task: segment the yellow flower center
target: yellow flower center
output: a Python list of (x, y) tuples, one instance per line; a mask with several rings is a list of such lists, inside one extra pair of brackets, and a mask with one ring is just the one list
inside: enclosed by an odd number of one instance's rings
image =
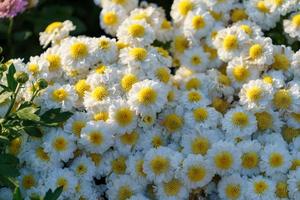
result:
[(210, 12), (209, 10), (209, 12), (214, 19), (214, 20), (218, 21), (222, 20), (223, 16), (222, 12), (216, 12), (211, 10)]
[(169, 160), (166, 157), (158, 155), (156, 156), (150, 161), (150, 165), (151, 169), (154, 173), (156, 175), (158, 175), (164, 173), (168, 171), (170, 166)]
[(186, 86), (185, 86), (187, 90), (195, 89), (199, 89), (201, 86), (201, 82), (200, 80), (196, 78), (193, 78), (189, 80), (186, 84)]
[(132, 85), (136, 83), (137, 81), (138, 83), (138, 79), (137, 76), (136, 76), (133, 74), (127, 74), (123, 76), (121, 80), (121, 83), (120, 83), (123, 90), (127, 92), (128, 91), (132, 88)]
[(163, 141), (161, 137), (157, 135), (155, 136), (153, 136), (151, 142), (152, 146), (155, 148), (157, 148), (163, 145)]
[(255, 44), (251, 46), (249, 50), (249, 55), (251, 59), (256, 59), (260, 57), (261, 57), (261, 56), (263, 52), (263, 47), (259, 44)]
[(250, 26), (246, 25), (241, 25), (240, 28), (242, 30), (247, 34), (251, 36), (253, 32), (252, 28)]
[(50, 24), (46, 27), (45, 32), (49, 34), (54, 32), (54, 31), (63, 27), (63, 23), (61, 22), (54, 22)]
[(72, 132), (78, 137), (80, 137), (81, 132), (82, 128), (84, 128), (86, 124), (86, 122), (84, 121), (74, 121), (72, 125)]
[(281, 70), (285, 71), (289, 69), (290, 65), (290, 61), (289, 60), (285, 54), (277, 54), (275, 55), (274, 56), (274, 63), (272, 65), (273, 68), (277, 70)]
[(145, 34), (145, 30), (144, 26), (143, 26), (139, 24), (133, 24), (129, 26), (128, 29), (128, 33), (133, 37), (143, 37)]
[(138, 101), (142, 104), (148, 106), (146, 105), (150, 105), (156, 102), (157, 98), (157, 94), (158, 95), (156, 91), (151, 87), (147, 87), (143, 88), (139, 91), (137, 95), (138, 97)]
[(237, 8), (233, 10), (231, 14), (231, 18), (232, 22), (235, 22), (246, 19), (248, 18), (247, 12), (246, 14), (245, 9), (239, 8)]
[(279, 90), (274, 94), (273, 101), (274, 106), (278, 109), (288, 109), (292, 103), (292, 97), (290, 95), (289, 91), (284, 89), (280, 89), (282, 90)]
[(100, 49), (105, 50), (109, 49), (111, 45), (110, 44), (110, 40), (106, 38), (103, 38), (99, 39), (99, 44), (98, 42)]
[(300, 134), (300, 129), (296, 129), (291, 127), (283, 127), (282, 132), (282, 133), (284, 140), (288, 142), (288, 143), (292, 142), (294, 138), (298, 137)]
[(191, 149), (194, 155), (195, 154), (200, 154), (204, 156), (207, 152), (211, 145), (209, 140), (208, 139), (204, 137), (198, 136), (199, 137), (194, 138), (191, 145)]
[(57, 151), (65, 151), (67, 149), (68, 145), (68, 141), (63, 137), (57, 137), (52, 143), (52, 147)]
[(174, 44), (175, 50), (179, 52), (179, 53), (183, 53), (188, 47), (189, 49), (189, 42), (184, 36), (180, 35), (178, 36), (176, 36), (174, 40)]
[(181, 15), (186, 16), (189, 11), (193, 9), (194, 5), (193, 4), (190, 0), (181, 0), (178, 4), (178, 10)]
[(61, 60), (60, 56), (52, 54), (50, 54), (46, 56), (46, 58), (49, 63), (48, 69), (51, 73), (52, 72), (59, 70), (61, 65)]
[(273, 120), (272, 115), (267, 112), (262, 112), (258, 113), (255, 113), (256, 118), (257, 122), (258, 129), (262, 131), (263, 131), (272, 127), (273, 123)]
[(20, 151), (22, 143), (22, 139), (20, 138), (17, 138), (13, 139), (11, 142), (10, 140), (9, 148), (9, 152), (14, 155), (17, 155)]
[(271, 167), (276, 168), (280, 167), (284, 163), (284, 159), (282, 154), (275, 152), (276, 153), (272, 153), (269, 157), (269, 163)]
[(168, 20), (164, 19), (161, 25), (161, 28), (164, 29), (168, 30), (172, 28), (172, 26), (170, 22)]
[(204, 108), (196, 108), (193, 112), (193, 114), (195, 121), (200, 122), (201, 122), (205, 121), (208, 117), (208, 113), (206, 109)]
[(85, 165), (81, 164), (77, 166), (76, 169), (76, 173), (81, 175), (86, 173), (87, 171), (87, 167)]
[(191, 64), (195, 66), (201, 64), (202, 62), (201, 57), (197, 56), (199, 55), (195, 55), (191, 57)]
[(103, 21), (105, 25), (110, 26), (116, 25), (118, 22), (118, 17), (116, 13), (112, 11), (108, 12), (106, 12), (103, 16)]
[(190, 181), (193, 182), (197, 182), (201, 181), (205, 178), (206, 174), (206, 170), (203, 166), (199, 165), (198, 166), (194, 165), (195, 166), (190, 166), (187, 171), (187, 175)]
[(297, 170), (298, 167), (300, 167), (300, 159), (294, 159), (293, 161), (292, 159), (292, 163), (290, 169), (291, 170)]
[(104, 74), (107, 68), (105, 65), (101, 64), (95, 69), (95, 72), (98, 74)]
[(57, 179), (56, 185), (59, 187), (63, 187), (63, 191), (66, 191), (68, 187), (69, 184), (67, 179), (63, 177), (61, 177)]
[(119, 188), (118, 195), (118, 200), (125, 200), (130, 198), (133, 194), (133, 192), (131, 188), (129, 187), (131, 186), (125, 185), (127, 186), (122, 186)]
[(239, 128), (243, 128), (245, 127), (249, 124), (249, 120), (247, 114), (246, 114), (242, 112), (237, 112), (232, 115), (232, 119), (231, 119), (233, 124), (236, 126), (241, 127)]
[(100, 154), (94, 153), (92, 153), (89, 155), (91, 159), (95, 165), (95, 166), (99, 166), (101, 163), (102, 159), (102, 155)]
[(110, 117), (109, 116), (108, 112), (104, 111), (100, 112), (99, 112), (93, 115), (93, 119), (96, 121), (102, 121), (100, 120), (104, 121), (108, 121), (106, 120)]
[(95, 146), (99, 146), (100, 145), (104, 142), (104, 138), (101, 132), (99, 131), (93, 131), (88, 134), (88, 139), (91, 144)]
[(266, 192), (268, 190), (269, 186), (265, 181), (261, 180), (261, 181), (254, 182), (254, 192), (258, 194), (262, 194)]
[(127, 0), (112, 0), (112, 2), (116, 4), (123, 5), (127, 3)]
[(232, 154), (230, 152), (224, 151), (222, 152), (220, 152), (216, 154), (214, 158), (214, 162), (216, 167), (223, 170), (227, 170), (231, 168), (233, 164), (234, 159)]
[(163, 183), (163, 187), (164, 191), (167, 196), (175, 196), (179, 193), (181, 188), (183, 184), (182, 183), (179, 179), (173, 179), (167, 182)]
[(227, 51), (235, 50), (238, 46), (238, 42), (237, 37), (236, 35), (230, 35), (230, 34), (226, 36), (223, 41), (223, 48)]
[(85, 92), (85, 91), (89, 91), (90, 89), (90, 85), (85, 81), (87, 80), (79, 80), (75, 85), (75, 90), (80, 97), (83, 97)]
[(171, 114), (167, 115), (163, 121), (163, 124), (166, 129), (170, 132), (173, 132), (178, 130), (182, 128), (184, 122), (183, 121), (182, 117), (181, 117), (176, 114)]
[(284, 0), (272, 0), (272, 3), (276, 5), (277, 6), (279, 6), (283, 4)]
[(233, 70), (233, 75), (236, 80), (236, 81), (241, 82), (245, 81), (246, 80), (247, 80), (250, 75), (250, 73), (248, 69), (246, 67), (242, 66), (236, 66)]
[(28, 70), (33, 74), (35, 74), (39, 72), (39, 66), (37, 64), (31, 63), (29, 64), (28, 65)]
[(277, 197), (282, 198), (288, 198), (288, 187), (286, 182), (280, 181), (282, 182), (278, 182), (276, 185), (276, 190), (275, 192)]
[(247, 152), (243, 154), (241, 158), (241, 164), (243, 168), (248, 169), (252, 169), (258, 166), (259, 158), (257, 153), (255, 152)]
[(264, 82), (269, 84), (273, 84), (273, 78), (270, 76), (264, 76), (263, 79)]
[(34, 177), (35, 176), (29, 175), (25, 175), (24, 177), (23, 175), (22, 184), (23, 188), (27, 190), (30, 189), (36, 185), (36, 181)]
[(238, 184), (228, 184), (225, 189), (226, 196), (229, 200), (230, 199), (234, 200), (239, 198), (241, 194), (241, 186)]
[(214, 98), (212, 104), (212, 105), (218, 112), (225, 113), (229, 106), (229, 103), (227, 101), (220, 98)]
[(202, 16), (198, 15), (199, 16), (194, 16), (192, 20), (192, 24), (193, 28), (197, 30), (202, 29), (204, 28), (206, 24), (204, 18)]
[(104, 86), (100, 86), (96, 87), (92, 92), (91, 95), (95, 100), (100, 101), (101, 101), (108, 96), (108, 92), (106, 87)]
[(142, 119), (142, 121), (146, 124), (151, 125), (149, 124), (153, 124), (154, 120), (154, 118), (150, 115), (145, 115)]
[(59, 89), (57, 89), (52, 92), (52, 96), (53, 100), (58, 101), (56, 102), (61, 102), (65, 100), (67, 100), (68, 96), (68, 93), (65, 89), (61, 88)]
[(253, 102), (259, 101), (261, 99), (263, 91), (262, 90), (260, 87), (255, 86), (253, 87), (248, 89), (246, 92), (247, 99)]
[(203, 48), (204, 52), (208, 54), (209, 56), (209, 60), (215, 60), (213, 59), (217, 58), (218, 54), (217, 55), (217, 50), (214, 48), (207, 46), (209, 45), (204, 45)]
[(299, 123), (300, 123), (300, 113), (291, 113), (291, 117), (296, 121)]
[(230, 86), (231, 82), (229, 78), (225, 75), (221, 73), (220, 73), (218, 77), (218, 82), (223, 85), (226, 86)]
[(300, 14), (296, 14), (298, 15), (293, 16), (292, 21), (293, 25), (298, 28), (300, 28)]
[(197, 102), (201, 101), (202, 97), (202, 96), (199, 92), (195, 91), (192, 91), (188, 93), (188, 98), (189, 102)]
[(144, 160), (139, 160), (136, 162), (135, 169), (136, 171), (139, 176), (145, 177), (146, 175), (143, 170), (143, 168)]
[(156, 76), (161, 82), (166, 83), (170, 80), (170, 74), (168, 70), (166, 69), (168, 68), (162, 67), (161, 67), (157, 69), (156, 72)]
[(258, 1), (256, 5), (256, 7), (260, 12), (265, 13), (269, 13), (270, 11), (270, 10), (266, 5), (264, 1), (262, 0), (263, 1)]
[(87, 56), (88, 52), (88, 48), (86, 44), (81, 42), (78, 42), (71, 45), (70, 50), (70, 54), (73, 59), (81, 59)]
[(135, 47), (137, 48), (132, 48), (129, 53), (131, 57), (132, 56), (135, 60), (140, 61), (144, 61), (146, 59), (147, 55), (147, 50), (143, 48), (141, 48)]
[(127, 166), (126, 163), (126, 158), (123, 156), (121, 156), (112, 161), (111, 166), (112, 164), (112, 171), (115, 173), (121, 175), (119, 174), (124, 174), (126, 171)]
[(123, 144), (127, 145), (131, 145), (131, 146), (135, 144), (136, 144), (137, 141), (139, 137), (139, 134), (136, 132), (134, 131), (130, 133), (126, 133), (120, 136), (120, 140)]
[(38, 158), (39, 158), (44, 161), (49, 161), (50, 159), (48, 155), (44, 150), (42, 147), (38, 147), (35, 151), (36, 154)]

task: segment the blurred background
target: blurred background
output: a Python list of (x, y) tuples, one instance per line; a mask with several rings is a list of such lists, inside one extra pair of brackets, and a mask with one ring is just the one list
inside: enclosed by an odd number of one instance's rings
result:
[[(32, 8), (15, 17), (12, 22), (8, 19), (0, 19), (0, 45), (3, 49), (5, 58), (23, 58), (26, 60), (31, 56), (39, 54), (43, 52), (43, 50), (39, 44), (39, 32), (43, 31), (51, 22), (58, 21), (71, 20), (77, 27), (75, 31), (71, 32), (71, 35), (85, 35), (98, 37), (105, 34), (101, 29), (99, 23), (99, 16), (101, 8), (95, 5), (93, 0), (39, 0), (37, 7)], [(148, 2), (154, 2), (165, 9), (168, 15), (173, 1), (174, 0), (148, 0)], [(9, 25), (12, 25), (12, 29), (10, 39), (8, 36)]]

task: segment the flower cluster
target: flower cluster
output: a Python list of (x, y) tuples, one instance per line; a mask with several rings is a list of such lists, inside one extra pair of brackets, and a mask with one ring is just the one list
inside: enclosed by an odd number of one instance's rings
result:
[[(19, 138), (12, 143), (10, 151), (18, 156), (23, 165), (19, 179), (22, 194), (28, 198), (35, 196), (44, 196), (48, 188), (54, 189), (59, 186), (64, 186), (60, 199), (88, 199), (95, 200), (105, 196), (111, 200), (145, 200), (150, 199), (173, 200), (183, 200), (191, 198), (268, 200), (273, 199), (300, 199), (300, 193), (300, 67), (300, 51), (295, 52), (288, 46), (274, 44), (271, 38), (264, 36), (264, 31), (274, 27), (281, 16), (290, 15), (283, 23), (287, 38), (296, 41), (300, 39), (299, 0), (255, 0), (240, 2), (236, 0), (174, 0), (171, 10), (172, 21), (168, 20), (163, 9), (155, 5), (142, 2), (138, 8), (138, 0), (103, 0), (94, 2), (101, 5), (100, 24), (104, 30), (116, 38), (102, 36), (98, 38), (69, 36), (69, 32), (75, 28), (70, 21), (51, 23), (40, 36), (42, 45), (53, 44), (43, 54), (33, 57), (26, 63), (19, 59), (12, 60), (17, 70), (27, 71), (32, 81), (42, 78), (48, 81), (49, 87), (35, 99), (35, 103), (41, 105), (42, 109), (60, 108), (64, 111), (71, 111), (75, 114), (60, 128), (50, 128), (43, 130), (44, 136), (40, 139), (29, 137)], [(29, 82), (23, 91), (23, 100), (30, 97), (32, 86)], [(0, 190), (8, 195), (9, 191), (5, 188)], [(0, 112), (7, 106), (1, 105)]]

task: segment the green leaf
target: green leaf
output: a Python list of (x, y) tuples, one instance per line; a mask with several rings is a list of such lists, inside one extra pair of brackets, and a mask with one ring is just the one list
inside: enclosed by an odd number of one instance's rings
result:
[(0, 176), (0, 181), (3, 185), (7, 187), (14, 188), (18, 186), (18, 184), (16, 180), (12, 178), (1, 175)]
[(19, 187), (16, 187), (14, 191), (13, 198), (13, 200), (23, 200)]
[(4, 93), (0, 95), (0, 104), (1, 104), (8, 100), (12, 94), (12, 92), (4, 92)]
[(24, 108), (16, 112), (16, 115), (21, 119), (35, 121), (39, 121), (40, 119), (40, 117), (34, 113), (38, 110), (38, 108), (32, 107), (27, 107), (25, 108)]
[(63, 191), (63, 187), (61, 186), (62, 187), (58, 187), (53, 193), (51, 189), (48, 190), (44, 198), (44, 200), (57, 200), (62, 192)]
[(68, 112), (60, 112), (60, 108), (56, 108), (46, 111), (45, 113), (41, 115), (41, 121), (42, 121), (47, 124), (54, 124), (63, 123), (69, 119), (73, 114), (74, 113)]
[(7, 75), (6, 74), (7, 79), (7, 83), (8, 87), (11, 91), (15, 91), (15, 90), (17, 86), (17, 82), (14, 78), (14, 73), (15, 75), (16, 70), (13, 64), (12, 63), (9, 67)]
[(7, 145), (9, 144), (9, 139), (7, 137), (0, 135), (0, 142), (2, 146), (4, 144)]
[(41, 130), (37, 127), (25, 127), (24, 130), (28, 135), (35, 137), (42, 137), (43, 134), (42, 134)]
[(17, 168), (19, 162), (18, 158), (10, 154), (1, 154), (0, 159), (0, 175), (7, 177), (15, 177), (19, 176), (19, 170)]

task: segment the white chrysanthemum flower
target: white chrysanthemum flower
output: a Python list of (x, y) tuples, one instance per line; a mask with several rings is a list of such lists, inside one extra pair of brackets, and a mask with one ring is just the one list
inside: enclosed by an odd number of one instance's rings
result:
[(285, 116), (286, 121), (288, 126), (291, 127), (298, 129), (300, 128), (300, 113), (296, 112), (288, 112)]
[(244, 84), (251, 80), (254, 80), (259, 78), (259, 71), (261, 70), (256, 67), (247, 63), (242, 57), (236, 57), (228, 63), (227, 70), (226, 68), (227, 75), (230, 79), (232, 82), (232, 86), (235, 88), (240, 88)]
[(100, 17), (100, 23), (101, 27), (105, 30), (105, 32), (115, 36), (118, 28), (123, 21), (122, 20), (126, 18), (127, 18), (127, 13), (125, 9), (121, 6), (117, 5), (110, 5), (105, 7), (101, 10)]
[(92, 160), (88, 157), (84, 155), (78, 157), (74, 160), (70, 166), (70, 168), (79, 179), (80, 177), (80, 180), (85, 180), (90, 181), (92, 180), (95, 173), (96, 168)]
[(257, 130), (257, 123), (254, 115), (250, 112), (241, 107), (235, 107), (228, 111), (225, 115), (222, 121), (222, 127), (226, 132), (229, 136), (245, 136), (250, 135), (253, 133)]
[(191, 91), (182, 92), (180, 97), (179, 100), (180, 105), (185, 108), (189, 110), (194, 109), (201, 106), (206, 106), (210, 104), (211, 102), (209, 101), (211, 100), (206, 97), (207, 95), (199, 90), (189, 90)]
[[(103, 159), (105, 166), (103, 169), (104, 174), (105, 176), (108, 174), (112, 173), (113, 177), (115, 177), (118, 175), (122, 175), (126, 174), (127, 167), (127, 163), (128, 157), (124, 155), (117, 151), (113, 150), (111, 151), (107, 151), (109, 152), (105, 153)], [(104, 170), (108, 170), (106, 171), (104, 171)]]
[(68, 134), (61, 129), (50, 129), (50, 130), (47, 134), (43, 136), (43, 150), (45, 153), (49, 153), (49, 155), (54, 157), (54, 159), (62, 160), (63, 161), (67, 161), (72, 158), (73, 158), (73, 153), (76, 149), (75, 138), (73, 135)]
[(144, 20), (135, 20), (127, 19), (120, 25), (117, 31), (117, 36), (118, 40), (127, 44), (134, 45), (145, 46), (151, 44), (154, 40), (155, 39), (155, 35), (154, 31), (148, 23)]
[(69, 36), (69, 33), (74, 30), (76, 28), (71, 21), (67, 20), (63, 22), (54, 22), (48, 25), (44, 31), (40, 33), (39, 38), (40, 44), (45, 48), (51, 43), (52, 45), (57, 44), (63, 39)]
[(196, 72), (204, 72), (208, 66), (208, 56), (203, 50), (201, 46), (195, 46), (185, 50), (180, 59), (183, 66), (187, 67)]
[(45, 181), (45, 185), (47, 185), (53, 191), (58, 187), (63, 187), (63, 191), (61, 195), (61, 198), (67, 198), (74, 194), (76, 192), (76, 188), (78, 181), (78, 179), (72, 171), (67, 168), (62, 169), (60, 168), (56, 168), (58, 169), (53, 169), (48, 171), (47, 178)]
[(135, 129), (129, 132), (122, 133), (121, 135), (116, 135), (115, 140), (115, 144), (116, 148), (120, 153), (125, 155), (129, 155), (133, 152), (135, 148), (138, 143), (139, 138), (142, 131), (141, 129)]
[(186, 37), (196, 44), (200, 41), (200, 39), (206, 36), (209, 32), (213, 25), (214, 21), (209, 12), (203, 12), (203, 10), (199, 9), (198, 10), (192, 11), (188, 14), (184, 22), (184, 25), (183, 30)]
[(220, 198), (228, 200), (242, 200), (246, 198), (247, 185), (247, 181), (240, 176), (240, 174), (231, 174), (233, 175), (226, 176), (221, 178), (220, 182), (218, 184), (218, 193), (220, 197)]
[(268, 175), (272, 175), (278, 173), (286, 173), (287, 171), (291, 165), (291, 157), (289, 151), (284, 147), (282, 147), (278, 145), (266, 145), (262, 151), (261, 156), (261, 161), (260, 166), (261, 170), (265, 172)]
[(110, 126), (106, 123), (101, 121), (97, 122), (88, 122), (85, 127), (81, 130), (81, 137), (78, 141), (79, 144), (84, 148), (90, 152), (95, 153), (102, 153), (109, 149), (113, 144), (114, 143), (113, 138), (113, 133)]
[(145, 81), (138, 82), (134, 84), (128, 94), (128, 104), (138, 113), (146, 113), (150, 111), (155, 112), (160, 112), (164, 105), (166, 104), (167, 100), (167, 90), (168, 90), (167, 86), (162, 83), (156, 81), (148, 80), (143, 80)]
[(156, 39), (159, 41), (163, 42), (167, 42), (172, 40), (174, 34), (173, 30), (174, 31), (172, 24), (172, 23), (165, 18), (164, 18), (160, 20), (160, 24), (156, 31), (155, 30), (156, 35)]
[(196, 0), (175, 0), (172, 5), (170, 13), (175, 23), (181, 23), (185, 19), (189, 12), (195, 10), (195, 9), (200, 7), (204, 9), (207, 9), (203, 7), (205, 6), (205, 4), (200, 2)]
[(185, 113), (184, 118), (188, 127), (192, 128), (196, 127), (197, 128), (215, 128), (220, 124), (221, 114), (213, 108), (211, 107), (197, 107), (189, 111), (188, 111)]
[(148, 180), (157, 182), (168, 181), (172, 179), (175, 172), (179, 167), (179, 165), (182, 159), (182, 155), (178, 152), (166, 147), (160, 147), (156, 149), (154, 148), (150, 149), (145, 155), (145, 158), (143, 166), (143, 170), (146, 175)]
[(174, 78), (177, 83), (178, 81), (179, 86), (179, 90), (180, 89), (184, 91), (186, 90), (189, 91), (194, 89), (197, 90), (201, 90), (203, 93), (208, 94), (208, 90), (210, 89), (211, 85), (211, 81), (206, 74), (202, 73), (195, 73), (197, 74), (192, 73), (189, 69), (182, 67), (180, 67), (177, 71), (175, 76)]
[(137, 145), (137, 149), (143, 152), (146, 152), (152, 148), (157, 148), (161, 146), (166, 146), (167, 144), (167, 139), (166, 134), (164, 134), (163, 130), (161, 127), (155, 126), (151, 128), (146, 130), (141, 134)]
[(258, 131), (265, 132), (263, 131), (271, 130), (275, 132), (280, 132), (283, 125), (284, 124), (282, 120), (279, 112), (274, 112), (274, 111), (270, 109), (266, 109), (268, 110), (261, 111), (254, 113), (256, 118), (257, 123), (257, 127)]
[(84, 180), (80, 180), (76, 186), (75, 189), (76, 189), (76, 193), (74, 193), (72, 198), (80, 200), (81, 199), (97, 199), (99, 195), (99, 194), (96, 189), (95, 185), (93, 185), (93, 182)]
[(31, 76), (29, 77), (35, 78), (40, 75), (41, 75), (42, 70), (48, 67), (47, 62), (47, 61), (43, 59), (39, 56), (31, 56), (28, 63), (26, 65), (26, 70)]
[(114, 131), (115, 133), (120, 134), (124, 134), (129, 132), (136, 128), (137, 124), (137, 117), (135, 112), (136, 111), (131, 108), (130, 109), (130, 104), (129, 104), (123, 100), (120, 100), (113, 102), (111, 106), (109, 108), (109, 116), (108, 123)]
[(239, 29), (247, 34), (250, 38), (255, 39), (253, 38), (258, 38), (263, 37), (263, 33), (260, 27), (254, 22), (247, 20), (241, 20), (243, 21), (239, 21), (236, 23), (232, 25), (235, 26)]
[(202, 130), (203, 129), (197, 130), (199, 129), (194, 129), (189, 132), (191, 133), (187, 133), (182, 136), (181, 145), (183, 149), (182, 148), (182, 153), (186, 155), (193, 154), (199, 154), (203, 156), (205, 156), (206, 155), (208, 150), (212, 148), (212, 145), (221, 139), (219, 132), (216, 130), (210, 130), (206, 129)]
[(292, 66), (292, 70), (293, 74), (297, 77), (295, 78), (300, 78), (300, 50), (299, 50), (293, 55)]
[(75, 107), (74, 103), (77, 99), (78, 97), (72, 85), (68, 84), (65, 85), (55, 84), (53, 86), (49, 86), (46, 91), (44, 95), (41, 97), (43, 100), (43, 105), (46, 106), (44, 107), (49, 109), (54, 108), (62, 108), (62, 110), (72, 110), (73, 107)]
[(128, 200), (150, 200), (142, 194), (138, 194), (136, 195), (131, 196)]
[(273, 104), (274, 108), (280, 111), (285, 111), (285, 110), (293, 112), (300, 112), (300, 97), (299, 99), (300, 93), (300, 85), (297, 83), (291, 83), (291, 87), (288, 89), (280, 89), (276, 91), (275, 92), (273, 98)]
[(208, 150), (207, 155), (208, 160), (210, 161), (212, 166), (216, 169), (216, 173), (220, 175), (229, 174), (239, 169), (240, 165), (240, 158), (241, 154), (239, 150), (234, 144), (229, 142), (220, 141), (213, 144), (212, 143), (212, 148)]
[(172, 179), (165, 181), (163, 181), (157, 184), (156, 193), (160, 198), (165, 200), (182, 199), (187, 199), (189, 196), (188, 190), (184, 184), (183, 180), (179, 179), (180, 178), (173, 177)]
[(288, 186), (289, 196), (294, 199), (299, 199), (300, 197), (300, 190), (299, 186), (300, 178), (300, 168), (296, 169), (298, 170), (292, 171), (290, 172), (288, 176), (288, 182), (287, 180)]
[(253, 40), (248, 42), (251, 43), (244, 49), (243, 56), (246, 60), (248, 62), (252, 64), (259, 65), (269, 65), (273, 63), (273, 47), (271, 38), (264, 38), (258, 37)]
[(20, 184), (20, 189), (23, 196), (29, 196), (33, 189), (37, 187), (40, 181), (40, 178), (38, 174), (31, 170), (26, 168), (22, 168), (20, 171), (20, 175), (18, 178), (18, 180)]
[(122, 64), (130, 66), (137, 66), (145, 70), (149, 70), (151, 64), (154, 58), (153, 54), (150, 52), (148, 48), (138, 47), (129, 47), (121, 49), (119, 56), (119, 59)]
[(291, 18), (283, 20), (283, 23), (284, 31), (289, 34), (289, 36), (293, 38), (297, 38), (300, 39), (300, 13), (298, 12), (299, 13), (294, 13), (289, 17)]
[(211, 167), (209, 161), (204, 159), (205, 158), (200, 155), (193, 155), (189, 154), (183, 161), (182, 168), (179, 173), (181, 173), (180, 178), (182, 178), (187, 188), (192, 189), (205, 186), (207, 184), (211, 181), (215, 173), (215, 169)]
[(175, 56), (179, 56), (182, 55), (183, 52), (191, 46), (190, 42), (186, 37), (181, 29), (176, 29), (175, 28), (171, 46), (171, 51), (174, 55), (175, 58), (178, 58)]
[(290, 0), (286, 1), (276, 0), (266, 0), (266, 3), (269, 5), (271, 13), (272, 12), (278, 12), (283, 16), (287, 14), (287, 13), (296, 9), (297, 1), (298, 0)]
[(271, 85), (266, 83), (265, 84), (263, 80), (252, 80), (245, 84), (244, 84), (240, 91), (239, 95), (240, 99), (240, 103), (250, 110), (263, 110), (270, 106), (271, 104), (272, 99), (273, 95), (273, 89)]
[(11, 189), (7, 187), (4, 187), (0, 188), (0, 200), (9, 200), (13, 199), (13, 193)]
[(279, 21), (280, 17), (280, 13), (278, 12), (269, 12), (271, 11), (271, 7), (266, 1), (262, 0), (255, 0), (251, 1), (248, 1), (244, 2), (244, 5), (246, 9), (248, 15), (250, 19), (259, 25), (262, 29), (263, 30), (268, 30), (276, 26), (276, 23)]
[[(119, 49), (118, 48), (116, 40), (114, 39), (109, 38), (105, 36), (101, 36), (100, 38), (93, 38), (92, 42), (94, 45), (94, 49), (93, 56), (95, 57), (94, 62), (93, 64), (97, 64), (100, 60), (105, 67), (105, 65), (113, 64), (117, 64), (116, 62), (118, 58)], [(106, 69), (105, 72), (107, 72)]]
[(257, 175), (260, 171), (259, 166), (260, 158), (261, 144), (255, 140), (251, 141), (243, 141), (237, 144), (238, 148), (240, 149), (241, 155), (240, 160), (241, 158), (241, 164), (240, 173), (243, 175), (248, 175), (252, 176), (253, 175)]
[(97, 107), (100, 107), (105, 106), (110, 102), (109, 100), (110, 94), (111, 96), (114, 91), (113, 88), (108, 88), (108, 86), (104, 84), (99, 84), (99, 85), (84, 93), (83, 102), (84, 105), (87, 110), (94, 110), (96, 106)]
[(140, 117), (138, 119), (138, 127), (140, 127), (144, 129), (145, 131), (152, 127), (156, 124), (157, 120), (157, 116), (156, 112), (149, 111), (148, 113), (144, 113), (140, 114)]
[(217, 34), (213, 42), (214, 47), (217, 49), (220, 59), (226, 62), (227, 62), (236, 57), (240, 55), (242, 51), (246, 47), (249, 42), (249, 37), (247, 34), (235, 27), (230, 27), (232, 28), (228, 28), (220, 30)]
[(209, 8), (214, 10), (216, 12), (220, 12), (220, 11), (224, 12), (228, 12), (232, 7), (235, 2), (235, 0), (226, 0), (222, 1), (216, 0), (204, 0), (204, 1), (208, 6)]
[(165, 109), (164, 111), (159, 114), (159, 120), (160, 124), (164, 129), (165, 130), (173, 136), (180, 136), (181, 131), (183, 131), (186, 125), (184, 119), (184, 111), (185, 111), (183, 107), (177, 105), (173, 108)]
[(109, 199), (128, 199), (132, 196), (141, 192), (141, 186), (130, 177), (131, 176), (126, 175), (122, 175), (122, 176), (117, 177), (110, 182), (108, 184), (109, 188), (106, 194), (107, 194)]
[(81, 130), (85, 127), (87, 122), (88, 122), (89, 118), (88, 118), (86, 113), (82, 112), (75, 112), (66, 122), (64, 126), (64, 131), (74, 134), (75, 136), (79, 138), (81, 134)]
[[(104, 0), (100, 1), (100, 3), (103, 8), (105, 8), (111, 5), (111, 4), (116, 6), (117, 5), (123, 7), (128, 13), (133, 10), (138, 6), (138, 0)], [(94, 0), (96, 1), (98, 0)]]
[(290, 47), (286, 47), (282, 45), (280, 46), (273, 46), (273, 55), (274, 61), (272, 65), (271, 66), (273, 69), (278, 70), (285, 72), (291, 71), (291, 69), (293, 58), (294, 53), (292, 49)]
[(285, 81), (286, 77), (285, 77), (283, 72), (281, 71), (273, 70), (271, 70), (267, 72), (262, 75), (262, 80), (266, 83), (271, 84), (273, 87), (274, 88), (278, 89), (284, 87), (285, 85)]
[(135, 180), (136, 181), (140, 184), (145, 187), (148, 181), (147, 181), (145, 172), (144, 172), (143, 168), (145, 157), (144, 159), (144, 154), (140, 153), (135, 153), (137, 154), (133, 154), (130, 156), (129, 157), (127, 161), (127, 171)]
[(108, 173), (108, 170), (105, 165), (104, 159), (107, 158), (104, 156), (108, 154), (101, 154), (95, 153), (91, 153), (87, 155), (89, 156), (88, 157), (92, 160), (95, 167), (95, 177), (98, 178), (102, 177), (103, 176)]
[(246, 194), (246, 198), (247, 197), (250, 199), (257, 199), (262, 200), (275, 199), (275, 183), (271, 180), (267, 178), (260, 176), (254, 176), (249, 180), (248, 187)]

